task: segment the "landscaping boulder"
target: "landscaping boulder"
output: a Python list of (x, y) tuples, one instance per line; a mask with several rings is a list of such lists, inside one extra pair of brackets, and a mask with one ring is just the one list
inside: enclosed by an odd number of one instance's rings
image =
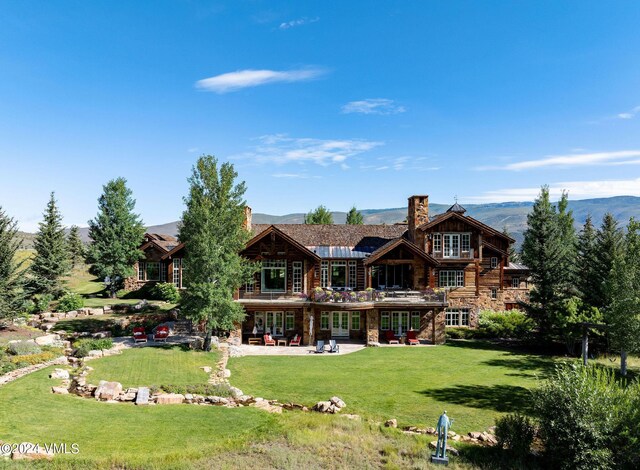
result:
[(74, 310), (75, 311), (72, 311), (66, 312), (65, 317), (68, 318), (76, 318), (78, 316), (78, 312)]
[(381, 346), (379, 342), (372, 341), (372, 342), (367, 343), (367, 346), (370, 347), (379, 347)]
[(223, 377), (226, 378), (230, 378), (231, 376), (231, 371), (228, 369), (224, 369), (223, 372)]
[(65, 380), (70, 378), (70, 374), (67, 370), (63, 369), (56, 368), (50, 375), (49, 377), (53, 379), (61, 379)]
[(103, 355), (103, 351), (101, 350), (90, 350), (89, 352), (88, 350), (87, 357), (95, 358), (104, 356)]
[(140, 387), (138, 390), (135, 401), (136, 406), (137, 405), (148, 405), (149, 403), (149, 388), (145, 387)]
[(57, 394), (65, 395), (70, 393), (66, 387), (58, 387), (54, 386), (53, 388), (52, 386), (52, 393)]
[(330, 400), (332, 404), (341, 409), (346, 407), (346, 403), (343, 400), (336, 396), (335, 396), (330, 399)]
[(89, 315), (103, 315), (108, 308), (110, 312), (110, 308), (109, 307), (106, 307), (102, 308), (91, 308), (87, 309), (88, 316)]
[(50, 460), (54, 458), (54, 453), (50, 451), (49, 452), (42, 446), (37, 446), (33, 444), (24, 442), (18, 445), (18, 449), (11, 454), (12, 460)]
[(397, 420), (395, 419), (388, 419), (384, 424), (385, 427), (397, 428)]
[(322, 401), (315, 404), (312, 409), (318, 412), (325, 413), (329, 412), (329, 411), (332, 406), (332, 405), (331, 401)]
[(279, 414), (282, 413), (283, 408), (280, 406), (275, 406), (269, 403), (267, 400), (261, 399), (260, 401), (256, 401), (253, 403), (249, 405), (249, 406), (264, 410), (270, 413), (275, 413)]
[(156, 397), (156, 404), (180, 404), (184, 402), (185, 397), (181, 394), (165, 393), (166, 394), (161, 394)]
[(228, 351), (229, 357), (240, 357), (244, 356), (242, 350), (239, 346), (233, 345), (228, 346)]
[(119, 396), (122, 391), (122, 385), (118, 382), (114, 382), (100, 381), (98, 386), (95, 391), (94, 395), (96, 399), (103, 400), (115, 400)]
[(230, 387), (229, 390), (233, 398), (237, 398), (243, 396), (244, 394), (241, 390), (235, 387)]
[(490, 434), (486, 432), (482, 432), (484, 433), (481, 433), (478, 439), (480, 441), (488, 445), (492, 446), (497, 444), (497, 440), (494, 435)]
[(112, 336), (110, 331), (101, 331), (92, 334), (92, 337), (97, 339), (108, 338)]
[(480, 432), (469, 432), (468, 435), (470, 438), (477, 439), (479, 440), (482, 433)]
[(210, 374), (212, 372), (212, 368), (209, 366), (203, 366), (201, 367), (200, 367), (205, 373)]

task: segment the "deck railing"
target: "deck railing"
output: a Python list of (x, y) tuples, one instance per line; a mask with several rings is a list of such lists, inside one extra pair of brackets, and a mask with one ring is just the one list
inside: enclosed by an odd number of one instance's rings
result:
[(339, 302), (337, 303), (345, 302), (349, 303), (362, 302), (375, 302), (397, 300), (403, 299), (436, 303), (441, 303), (446, 301), (446, 291), (443, 289), (407, 290), (376, 290), (371, 288), (360, 291), (334, 291), (329, 289), (317, 288), (313, 291), (310, 299), (315, 302)]

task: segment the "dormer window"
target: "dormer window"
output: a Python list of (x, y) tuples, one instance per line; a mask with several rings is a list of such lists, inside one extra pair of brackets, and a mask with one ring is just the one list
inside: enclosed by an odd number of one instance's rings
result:
[(471, 233), (448, 233), (438, 234), (433, 234), (433, 252), (435, 256), (440, 255), (440, 239), (442, 239), (442, 252), (441, 256), (444, 258), (451, 258), (455, 259), (460, 258), (473, 258), (470, 242), (471, 238)]

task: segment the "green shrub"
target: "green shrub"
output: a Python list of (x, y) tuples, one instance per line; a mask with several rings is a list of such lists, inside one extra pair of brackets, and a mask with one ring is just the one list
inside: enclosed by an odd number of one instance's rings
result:
[(36, 297), (35, 300), (35, 309), (37, 313), (41, 313), (49, 310), (49, 305), (52, 301), (54, 297), (48, 294), (44, 294), (46, 295), (41, 295)]
[(6, 362), (2, 361), (1, 363), (0, 361), (0, 375), (2, 375), (10, 372), (16, 369), (17, 365), (10, 361)]
[(41, 353), (42, 349), (38, 345), (31, 341), (17, 341), (9, 344), (8, 349), (11, 354), (16, 355), (28, 355)]
[[(621, 467), (620, 463), (634, 459), (638, 461), (640, 451), (634, 441), (639, 435), (632, 414), (640, 404), (638, 384), (627, 387), (616, 380), (614, 371), (595, 366), (586, 367), (576, 364), (558, 366), (554, 374), (534, 394), (533, 404), (539, 422), (540, 432), (552, 468), (575, 469), (603, 469)], [(619, 444), (627, 448), (626, 455), (619, 451)], [(624, 435), (629, 436), (625, 441)]]
[(225, 384), (202, 384), (180, 385), (174, 385), (171, 384), (167, 385), (162, 385), (160, 388), (167, 393), (188, 394), (186, 393), (208, 396), (230, 397), (232, 395), (230, 386)]
[(482, 337), (478, 330), (471, 329), (467, 327), (447, 327), (445, 331), (447, 339), (477, 339)]
[(28, 299), (23, 302), (21, 311), (27, 314), (32, 314), (36, 313), (36, 304), (32, 300)]
[(34, 365), (49, 361), (58, 357), (62, 354), (51, 351), (45, 351), (40, 353), (24, 355), (17, 356), (11, 357), (12, 362), (20, 367), (24, 367), (30, 365)]
[(522, 312), (518, 310), (500, 311), (484, 310), (479, 313), (478, 330), (482, 336), (487, 337), (500, 338), (523, 339), (527, 337), (532, 331), (534, 325), (533, 321)]
[(111, 349), (113, 346), (113, 341), (111, 338), (93, 339), (86, 338), (78, 340), (74, 344), (75, 351), (73, 356), (81, 358), (88, 356), (90, 350), (102, 350)]
[(535, 436), (535, 428), (530, 418), (519, 414), (510, 414), (496, 419), (496, 428), (495, 433), (499, 447), (510, 451), (517, 457), (523, 459), (529, 455), (532, 443)]
[(158, 283), (153, 286), (150, 291), (150, 298), (156, 300), (160, 300), (175, 303), (179, 302), (180, 298), (179, 291), (175, 285), (171, 283)]
[(76, 310), (80, 309), (84, 307), (84, 298), (80, 294), (74, 293), (66, 293), (60, 300), (56, 309), (59, 312), (67, 312)]

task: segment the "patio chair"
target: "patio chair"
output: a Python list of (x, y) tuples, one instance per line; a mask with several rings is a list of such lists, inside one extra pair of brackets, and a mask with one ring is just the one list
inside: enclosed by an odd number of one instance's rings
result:
[(265, 346), (270, 346), (268, 345), (275, 346), (276, 346), (276, 341), (272, 338), (270, 334), (266, 334), (268, 335), (264, 335), (264, 340)]
[(339, 346), (336, 342), (336, 340), (330, 340), (329, 343), (330, 348), (328, 352), (331, 353), (339, 353)]
[(313, 352), (317, 354), (320, 353), (320, 354), (325, 352), (325, 344), (324, 340), (318, 340), (316, 345), (316, 349)]
[(291, 339), (290, 343), (289, 341), (289, 346), (300, 346), (301, 344), (301, 336), (297, 334)]
[(392, 330), (387, 330), (385, 334), (385, 338), (388, 343), (391, 344), (399, 344), (399, 341)]
[(156, 328), (153, 339), (155, 340), (153, 341), (164, 341), (166, 344), (166, 341), (169, 335), (169, 327), (165, 325), (161, 325)]
[(144, 327), (134, 327), (133, 330), (133, 338), (135, 343), (140, 342), (146, 342), (147, 340), (147, 335), (146, 335)]
[(407, 333), (407, 344), (410, 345), (419, 345), (420, 343), (418, 339), (417, 340), (416, 332), (413, 330), (409, 330)]

